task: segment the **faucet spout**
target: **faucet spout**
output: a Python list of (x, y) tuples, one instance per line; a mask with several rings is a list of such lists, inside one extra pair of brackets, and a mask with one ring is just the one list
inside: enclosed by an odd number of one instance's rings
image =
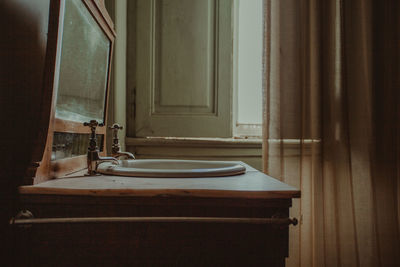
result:
[(128, 152), (124, 152), (118, 151), (112, 155), (116, 158), (125, 157), (128, 159), (135, 159), (135, 157), (132, 153)]
[(97, 171), (97, 167), (102, 163), (107, 162), (114, 162), (114, 164), (119, 165), (119, 161), (114, 157), (99, 157), (99, 159), (96, 163), (96, 167), (95, 171)]
[(88, 151), (87, 157), (87, 161), (88, 171), (87, 175), (95, 175), (97, 174), (97, 170), (99, 165), (104, 162), (113, 162), (118, 165), (120, 163), (119, 162), (116, 158), (112, 157), (102, 157), (99, 155), (99, 151), (98, 150), (96, 151)]

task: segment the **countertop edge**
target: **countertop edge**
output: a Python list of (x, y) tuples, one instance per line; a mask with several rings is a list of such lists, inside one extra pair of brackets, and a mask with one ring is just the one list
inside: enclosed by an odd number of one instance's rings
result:
[(270, 191), (248, 191), (226, 190), (195, 189), (80, 189), (58, 188), (42, 187), (22, 186), (18, 188), (20, 195), (61, 195), (82, 196), (105, 197), (176, 197), (174, 196), (182, 197), (186, 196), (189, 197), (201, 197), (224, 198), (257, 199), (279, 199), (300, 198), (301, 194), (300, 190)]

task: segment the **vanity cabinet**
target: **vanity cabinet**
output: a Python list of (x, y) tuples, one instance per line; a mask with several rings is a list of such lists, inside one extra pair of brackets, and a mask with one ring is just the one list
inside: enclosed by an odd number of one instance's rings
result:
[(80, 176), (60, 178), (33, 186), (20, 186), (21, 207), (32, 212), (34, 218), (29, 223), (13, 225), (18, 235), (18, 243), (26, 246), (24, 258), (36, 264), (81, 265), (87, 264), (126, 265), (179, 265), (192, 266), (237, 265), (284, 266), (288, 251), (288, 230), (293, 221), (289, 217), (289, 210), (293, 198), (300, 195), (299, 191), (246, 165), (248, 171), (242, 175), (213, 178), (141, 178), (114, 176)]

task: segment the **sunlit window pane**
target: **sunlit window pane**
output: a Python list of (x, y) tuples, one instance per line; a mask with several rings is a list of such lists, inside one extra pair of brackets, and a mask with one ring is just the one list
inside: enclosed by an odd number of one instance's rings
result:
[(238, 71), (237, 83), (238, 89), (238, 124), (262, 124), (262, 67), (263, 27), (262, 0), (239, 0), (238, 25), (238, 57), (237, 61)]

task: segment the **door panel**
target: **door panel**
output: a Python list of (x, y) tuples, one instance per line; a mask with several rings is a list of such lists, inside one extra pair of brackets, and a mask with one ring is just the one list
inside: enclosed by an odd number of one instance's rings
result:
[(168, 0), (170, 1), (155, 1), (152, 17), (154, 25), (154, 52), (155, 57), (152, 75), (154, 85), (151, 90), (154, 97), (152, 114), (186, 114), (190, 115), (203, 114), (215, 115), (216, 83), (217, 73), (215, 69), (215, 36), (218, 35), (216, 24), (215, 6), (217, 2), (212, 0), (192, 1)]
[[(226, 0), (196, 0), (192, 1), (180, 0), (170, 0), (166, 1), (156, 0), (138, 0), (136, 8), (137, 19), (136, 24), (136, 64), (135, 68), (128, 69), (128, 73), (136, 76), (135, 85), (130, 84), (129, 88), (136, 88), (136, 136), (176, 136), (205, 137), (232, 137), (231, 120), (232, 62), (232, 1)], [(128, 49), (133, 49), (132, 45), (128, 45)]]
[(17, 246), (15, 250), (19, 252), (14, 266), (126, 266), (130, 264), (137, 266), (149, 265), (186, 266), (213, 266), (221, 264), (225, 266), (240, 265), (246, 266), (251, 265), (284, 266), (284, 260), (287, 255), (287, 227), (277, 227), (272, 225), (248, 223), (188, 222), (138, 222), (126, 221), (122, 218), (105, 222), (105, 220), (83, 222), (79, 220), (73, 223), (74, 218), (65, 218), (66, 223), (59, 217), (57, 222), (46, 223), (42, 221), (28, 225), (12, 225)]

